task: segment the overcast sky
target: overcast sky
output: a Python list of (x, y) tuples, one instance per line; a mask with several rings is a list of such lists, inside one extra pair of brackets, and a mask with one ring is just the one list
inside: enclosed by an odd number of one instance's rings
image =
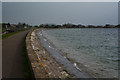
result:
[(73, 2), (75, 3), (71, 2), (72, 3), (68, 2), (22, 2), (24, 3), (18, 2), (3, 2), (2, 5), (2, 12), (3, 22), (8, 22), (12, 23), (25, 22), (29, 24), (36, 25), (48, 23), (60, 24), (69, 23), (78, 24), (82, 24), (89, 25), (87, 24), (99, 25), (103, 25), (107, 23), (112, 24), (118, 24), (118, 3), (116, 2)]
[(120, 1), (120, 0), (0, 0), (3, 2), (116, 2)]

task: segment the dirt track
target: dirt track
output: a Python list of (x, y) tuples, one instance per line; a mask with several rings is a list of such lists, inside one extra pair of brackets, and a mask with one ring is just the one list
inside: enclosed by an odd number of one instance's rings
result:
[(29, 32), (27, 31), (23, 31), (25, 32), (21, 32), (17, 34), (11, 36), (7, 38), (2, 41), (2, 78), (24, 78), (24, 72), (23, 67), (24, 69), (22, 61), (22, 43), (26, 34)]

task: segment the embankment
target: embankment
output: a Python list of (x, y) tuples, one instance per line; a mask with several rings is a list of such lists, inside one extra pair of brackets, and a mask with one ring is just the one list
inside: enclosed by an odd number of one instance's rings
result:
[(41, 78), (70, 78), (73, 76), (71, 75), (57, 62), (56, 61), (46, 50), (42, 45), (41, 47), (41, 43), (39, 38), (37, 37), (36, 32), (37, 31), (39, 30), (34, 30), (34, 31), (29, 33), (26, 38), (26, 47), (28, 55), (29, 63), (30, 67), (31, 65), (31, 69), (33, 72), (33, 74), (36, 79)]

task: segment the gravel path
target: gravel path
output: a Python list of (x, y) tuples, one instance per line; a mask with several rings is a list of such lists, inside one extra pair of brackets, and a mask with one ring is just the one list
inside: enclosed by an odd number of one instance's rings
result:
[(7, 38), (2, 41), (2, 77), (5, 78), (24, 78), (24, 72), (23, 67), (24, 69), (22, 61), (22, 43), (26, 34), (29, 32), (27, 31), (23, 31), (25, 32), (21, 32), (17, 34), (11, 36)]

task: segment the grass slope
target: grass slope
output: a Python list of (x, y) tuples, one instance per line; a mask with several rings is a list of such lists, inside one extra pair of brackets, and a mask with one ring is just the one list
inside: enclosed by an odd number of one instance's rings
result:
[[(10, 36), (23, 31), (25, 30), (21, 30), (19, 31), (13, 32), (5, 34), (2, 35), (2, 39), (8, 38)], [(0, 39), (1, 39), (1, 38), (0, 37)]]

